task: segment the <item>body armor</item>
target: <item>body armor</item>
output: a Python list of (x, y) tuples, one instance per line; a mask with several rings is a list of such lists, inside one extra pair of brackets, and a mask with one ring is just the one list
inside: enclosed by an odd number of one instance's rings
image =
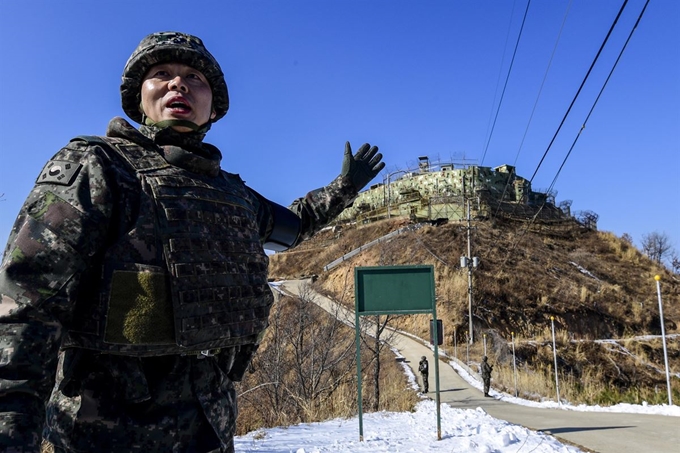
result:
[(116, 240), (103, 257), (101, 290), (96, 304), (79, 300), (76, 319), (65, 345), (135, 356), (178, 354), (258, 343), (265, 329), (273, 297), (267, 282), (268, 259), (262, 247), (258, 218), (261, 202), (238, 176), (222, 171), (215, 177), (198, 174), (170, 164), (155, 149), (149, 150), (125, 140), (106, 138), (107, 146), (126, 161), (139, 180), (141, 190), (138, 216), (133, 228)]

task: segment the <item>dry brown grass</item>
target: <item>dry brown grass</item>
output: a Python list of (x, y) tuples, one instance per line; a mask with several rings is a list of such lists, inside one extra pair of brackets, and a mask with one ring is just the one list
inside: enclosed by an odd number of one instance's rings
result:
[[(666, 269), (659, 268), (632, 245), (610, 233), (575, 229), (570, 236), (551, 236), (524, 231), (521, 225), (496, 222), (476, 222), (472, 240), (472, 255), (481, 257), (481, 265), (473, 274), (474, 297), (473, 318), (476, 340), (484, 333), (500, 342), (508, 342), (511, 331), (519, 338), (540, 346), (520, 348), (520, 387), (523, 394), (537, 398), (554, 396), (554, 380), (550, 318), (555, 317), (560, 372), (564, 380), (563, 398), (576, 402), (654, 397), (665, 387), (665, 376), (657, 370), (664, 365), (660, 342), (640, 343), (632, 349), (633, 355), (587, 341), (602, 338), (626, 338), (660, 332), (654, 275), (661, 274), (666, 334), (680, 333), (680, 281)], [(286, 253), (272, 256), (273, 269), (302, 269), (301, 273), (317, 273), (323, 291), (353, 308), (354, 290), (353, 267), (384, 265), (385, 256), (389, 256), (393, 264), (433, 264), (435, 271), (438, 317), (444, 321), (445, 347), (453, 349), (453, 332), (462, 346), (468, 326), (467, 289), (467, 273), (459, 268), (459, 256), (468, 254), (466, 236), (461, 224), (453, 223), (436, 227), (428, 226), (368, 250), (329, 272), (322, 272), (323, 266), (344, 253), (398, 227), (398, 222), (390, 221), (348, 229), (332, 240), (323, 239), (325, 255), (317, 254), (303, 262), (282, 258)], [(424, 339), (429, 335), (428, 315), (404, 316), (402, 328)], [(507, 381), (508, 349), (493, 346), (502, 353), (495, 383), (504, 388), (513, 389), (514, 379)], [(668, 346), (672, 370), (680, 370), (680, 347), (677, 340)], [(310, 250), (319, 248), (314, 237), (306, 245)], [(679, 386), (678, 379), (673, 378), (674, 389)]]
[[(659, 355), (661, 347), (658, 340), (632, 339), (620, 342), (602, 343), (570, 340), (565, 331), (556, 333), (559, 387), (561, 400), (573, 403), (596, 404), (614, 404), (618, 402), (664, 404), (667, 400), (663, 367), (663, 357)], [(540, 337), (529, 339), (520, 338), (515, 341), (516, 346), (518, 391), (519, 395), (526, 398), (540, 400), (544, 398), (556, 399), (555, 375), (551, 333), (546, 330)], [(510, 347), (506, 343), (501, 349), (497, 348), (493, 358), (495, 362), (493, 387), (511, 394), (515, 392), (512, 356), (508, 351)], [(678, 361), (679, 340), (670, 338), (668, 344), (671, 355), (671, 370)], [(680, 398), (680, 380), (676, 377), (671, 380), (674, 395)]]

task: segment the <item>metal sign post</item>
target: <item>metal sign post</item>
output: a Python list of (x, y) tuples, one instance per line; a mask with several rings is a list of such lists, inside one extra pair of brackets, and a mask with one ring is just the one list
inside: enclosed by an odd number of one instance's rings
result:
[(433, 327), (435, 376), (437, 416), (437, 439), (441, 440), (440, 394), (439, 382), (438, 353), (438, 338), (435, 294), (434, 267), (430, 265), (414, 265), (406, 266), (355, 267), (355, 323), (359, 421), (360, 441), (363, 441), (362, 380), (360, 349), (360, 316), (367, 315), (414, 314), (423, 313), (431, 314)]

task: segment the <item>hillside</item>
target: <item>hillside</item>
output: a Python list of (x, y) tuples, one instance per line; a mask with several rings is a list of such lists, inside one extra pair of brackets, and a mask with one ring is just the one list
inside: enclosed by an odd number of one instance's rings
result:
[[(528, 396), (545, 397), (552, 392), (552, 363), (551, 316), (555, 321), (559, 373), (567, 383), (566, 399), (601, 403), (655, 401), (664, 403), (666, 383), (662, 342), (657, 338), (635, 338), (661, 334), (655, 276), (661, 275), (662, 292), (670, 369), (676, 371), (672, 381), (676, 401), (680, 401), (680, 334), (680, 304), (680, 281), (668, 271), (658, 267), (627, 242), (609, 233), (586, 229), (579, 225), (527, 229), (524, 222), (495, 221), (474, 221), (471, 236), (472, 255), (480, 258), (481, 265), (473, 272), (473, 319), (476, 341), (469, 351), (471, 363), (479, 362), (482, 335), (486, 337), (489, 358), (498, 363), (495, 386), (512, 387), (512, 354), (509, 343), (514, 332), (518, 368), (522, 370), (523, 390)], [(435, 271), (438, 316), (444, 323), (445, 347), (464, 345), (468, 322), (467, 271), (459, 268), (460, 256), (468, 254), (465, 222), (452, 222), (437, 226), (429, 224), (413, 231), (406, 232), (366, 250), (327, 272), (323, 271), (324, 266), (348, 252), (408, 224), (404, 219), (380, 221), (362, 226), (324, 231), (292, 251), (270, 256), (270, 275), (275, 279), (317, 274), (317, 287), (353, 307), (354, 291), (354, 266), (433, 264)], [(424, 338), (428, 337), (428, 316), (414, 315), (401, 320), (399, 327)], [(616, 342), (596, 342), (603, 339), (620, 339)]]

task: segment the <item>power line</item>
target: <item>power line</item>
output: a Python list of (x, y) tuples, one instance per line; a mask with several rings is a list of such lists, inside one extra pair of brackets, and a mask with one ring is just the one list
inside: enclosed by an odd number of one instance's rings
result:
[[(526, 127), (512, 166), (515, 167), (533, 118), (535, 112), (552, 63), (554, 57), (570, 10), (572, 4), (572, 0), (568, 3), (561, 26), (556, 39), (555, 44), (545, 71), (541, 85), (538, 92)], [(509, 174), (501, 196), (494, 214), (493, 217), (497, 216), (512, 178), (512, 174)], [(516, 209), (516, 205), (513, 211), (513, 215)]]
[(584, 121), (582, 126), (574, 140), (555, 176), (549, 188), (549, 192), (553, 188), (560, 173), (570, 155), (587, 123), (612, 75), (620, 60), (622, 55), (646, 10), (649, 0), (647, 0), (627, 38), (616, 60), (611, 69), (598, 94)]
[(504, 51), (501, 59), (501, 63), (498, 70), (498, 78), (496, 84), (495, 90), (488, 121), (486, 133), (485, 135), (490, 133), (493, 113), (493, 108), (496, 104), (498, 97), (499, 86), (500, 86), (502, 75), (502, 71), (504, 66), (506, 54), (506, 50), (510, 39), (510, 35), (512, 28), (512, 18), (514, 17), (515, 9), (517, 4), (517, 0), (514, 0), (512, 10), (510, 15), (510, 19), (508, 22), (508, 26), (505, 41), (503, 47)]
[[(553, 189), (559, 175), (577, 142), (591, 115), (611, 77), (621, 58), (632, 36), (640, 22), (645, 12), (650, 0), (647, 0), (621, 49), (617, 58), (613, 65), (585, 119), (582, 126), (572, 144), (553, 180), (548, 190), (548, 194)], [(547, 197), (543, 202), (538, 210), (531, 220), (526, 226), (508, 252), (508, 257), (510, 256), (510, 252), (515, 249), (526, 233), (539, 215), (545, 205)], [(614, 23), (615, 24), (627, 2), (626, 0)], [(501, 266), (503, 268), (508, 259), (507, 257)], [(612, 31), (611, 28), (607, 38)]]
[(529, 129), (545, 84), (552, 62), (557, 50), (560, 40), (573, 0), (570, 0), (564, 15), (563, 20), (550, 57), (541, 85), (538, 92), (524, 133), (513, 164), (516, 165), (520, 153)]
[(482, 158), (480, 162), (480, 166), (483, 165), (484, 160), (487, 153), (490, 142), (495, 126), (502, 104), (504, 96), (507, 86), (514, 62), (515, 58), (526, 20), (531, 0), (528, 0), (521, 26), (518, 35), (511, 61), (505, 81), (504, 85), (494, 119), (491, 130), (489, 134)]
[(610, 36), (629, 0), (625, 0), (609, 30), (582, 82), (570, 104), (559, 126), (550, 142), (541, 159), (530, 180), (532, 182), (553, 144), (573, 106), (588, 78)]

